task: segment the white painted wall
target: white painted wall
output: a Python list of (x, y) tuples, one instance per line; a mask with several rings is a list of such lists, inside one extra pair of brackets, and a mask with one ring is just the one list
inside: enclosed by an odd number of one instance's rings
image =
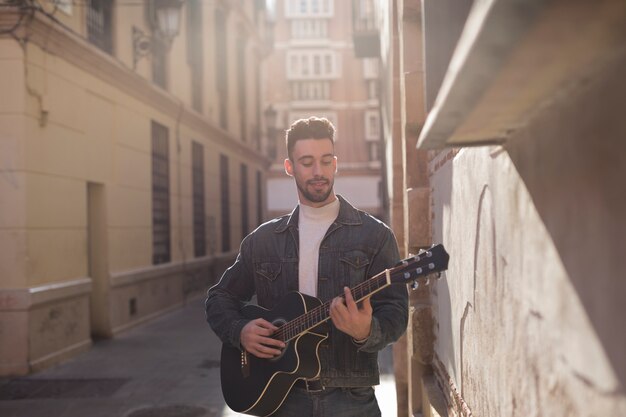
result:
[(464, 148), (440, 168), (435, 167), (452, 151), (444, 150), (430, 164), (433, 193), (433, 240), (444, 244), (451, 255), (449, 269), (434, 289), (438, 319), (436, 353), (474, 416), (626, 416), (626, 396), (623, 389), (626, 378), (626, 334), (624, 330), (626, 285), (623, 278), (626, 267), (623, 237), (626, 230), (624, 182), (626, 175), (626, 123), (623, 117), (626, 83), (620, 73), (626, 60), (625, 54), (618, 65), (611, 66), (599, 76), (559, 97), (511, 136), (505, 147)]

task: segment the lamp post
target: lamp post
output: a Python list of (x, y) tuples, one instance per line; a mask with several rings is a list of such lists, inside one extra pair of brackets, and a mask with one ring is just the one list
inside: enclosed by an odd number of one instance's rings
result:
[(149, 55), (154, 47), (155, 37), (169, 49), (174, 38), (178, 35), (180, 30), (181, 10), (183, 4), (183, 0), (152, 0), (152, 5), (154, 12), (152, 19), (155, 31), (155, 35), (151, 37), (145, 34), (142, 30), (135, 26), (132, 29), (133, 51), (133, 69), (136, 69), (137, 62), (143, 57)]
[(277, 112), (271, 103), (264, 111), (264, 116), (265, 124), (267, 131), (267, 144), (266, 149), (268, 157), (274, 162), (276, 158), (277, 154), (276, 141), (277, 129), (276, 125), (277, 119)]

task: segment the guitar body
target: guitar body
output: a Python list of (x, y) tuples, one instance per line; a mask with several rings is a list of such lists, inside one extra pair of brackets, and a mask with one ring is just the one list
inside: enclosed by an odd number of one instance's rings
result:
[[(223, 345), (221, 356), (221, 382), (223, 395), (228, 406), (237, 412), (266, 417), (275, 412), (283, 402), (297, 379), (310, 379), (318, 377), (320, 372), (320, 364), (318, 350), (320, 343), (328, 337), (325, 322), (330, 319), (329, 314), (331, 300), (323, 303), (316, 298), (296, 292), (292, 292), (282, 299), (272, 311), (253, 305), (248, 305), (241, 310), (244, 317), (251, 319), (263, 318), (279, 328), (275, 333), (275, 338), (289, 342), (280, 357), (272, 359), (261, 359), (230, 346)], [(446, 270), (448, 265), (449, 256), (441, 243), (414, 256), (401, 261), (393, 267), (381, 272), (351, 289), (353, 298), (357, 303), (392, 284), (405, 285), (423, 278), (427, 275)]]
[[(320, 325), (302, 334), (289, 342), (282, 355), (273, 359), (261, 359), (247, 353), (247, 364), (244, 364), (241, 350), (226, 345), (222, 345), (221, 358), (221, 382), (223, 395), (228, 406), (234, 411), (259, 416), (271, 415), (281, 405), (297, 379), (308, 379), (318, 377), (320, 370), (318, 351), (319, 344), (328, 337), (326, 332), (322, 331)], [(278, 327), (300, 316), (322, 303), (316, 298), (295, 292), (289, 294), (271, 311), (254, 305), (248, 305), (242, 309), (242, 314), (249, 319), (263, 318)]]

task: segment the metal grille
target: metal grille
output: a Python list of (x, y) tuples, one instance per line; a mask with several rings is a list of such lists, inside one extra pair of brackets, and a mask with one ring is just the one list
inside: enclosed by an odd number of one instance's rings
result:
[(225, 252), (230, 251), (231, 246), (230, 239), (230, 212), (229, 189), (229, 162), (228, 157), (222, 154), (220, 157), (220, 170), (221, 204), (221, 218), (222, 240), (222, 251)]
[(239, 38), (237, 41), (237, 71), (238, 93), (238, 103), (240, 118), (241, 139), (245, 142), (248, 140), (247, 135), (247, 100), (248, 96), (246, 90), (246, 60), (245, 58), (246, 42), (244, 38)]
[(202, 407), (179, 404), (172, 405), (169, 405), (153, 407), (148, 407), (132, 411), (127, 417), (215, 417), (219, 414), (215, 409), (208, 410)]
[(129, 380), (125, 379), (30, 379), (25, 378), (12, 380), (1, 386), (0, 393), (0, 401), (5, 401), (31, 399), (38, 399), (79, 398), (103, 398), (110, 397), (124, 384)]
[(196, 142), (192, 142), (192, 177), (193, 199), (193, 217), (194, 253), (196, 257), (206, 256), (206, 235), (205, 212), (204, 170), (204, 147)]
[(170, 196), (169, 173), (169, 133), (166, 127), (153, 121), (152, 124), (152, 204), (153, 226), (153, 264), (157, 264), (170, 262), (171, 258), (170, 249)]
[(86, 15), (88, 40), (99, 48), (108, 53), (112, 53), (112, 27), (111, 23), (113, 1), (109, 0), (89, 0)]
[(249, 215), (248, 182), (248, 168), (245, 164), (241, 164), (241, 207), (242, 237), (245, 237), (249, 232)]

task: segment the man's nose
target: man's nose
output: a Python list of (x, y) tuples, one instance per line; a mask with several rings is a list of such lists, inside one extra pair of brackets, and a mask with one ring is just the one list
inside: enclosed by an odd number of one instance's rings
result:
[(314, 175), (318, 175), (321, 174), (322, 170), (321, 165), (320, 163), (314, 163), (313, 166), (313, 173)]

